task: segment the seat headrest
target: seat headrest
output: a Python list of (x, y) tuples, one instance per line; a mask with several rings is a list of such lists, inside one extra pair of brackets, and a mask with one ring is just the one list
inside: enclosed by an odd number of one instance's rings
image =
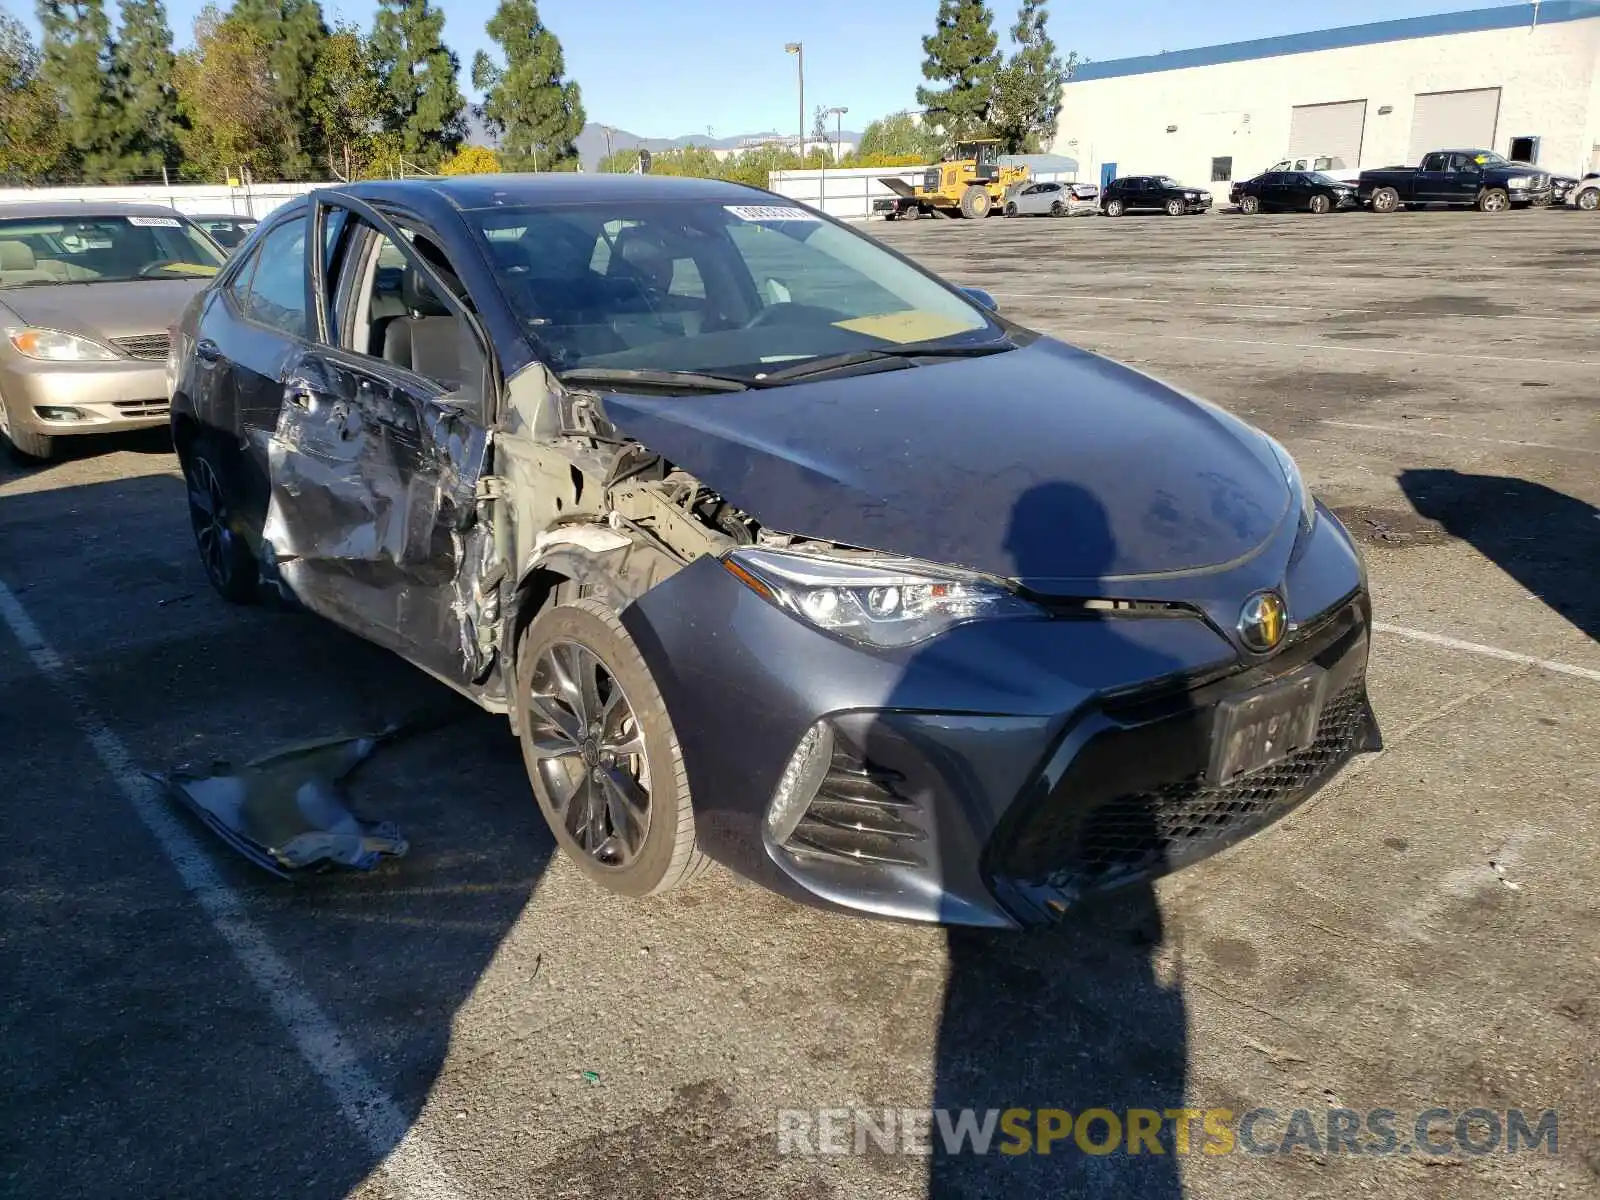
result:
[(37, 264), (33, 251), (26, 243), (15, 240), (0, 240), (0, 270), (13, 271), (33, 270)]
[(404, 270), (401, 283), (401, 296), (406, 309), (422, 317), (451, 316), (451, 311), (414, 267), (408, 265)]
[(622, 228), (615, 241), (614, 253), (617, 259), (628, 267), (652, 275), (658, 274), (664, 270), (670, 270), (671, 256), (664, 242), (654, 231), (636, 226)]

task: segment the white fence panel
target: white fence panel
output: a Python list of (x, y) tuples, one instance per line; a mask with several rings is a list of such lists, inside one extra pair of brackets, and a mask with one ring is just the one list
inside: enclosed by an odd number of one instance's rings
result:
[(260, 218), (280, 206), (322, 185), (308, 182), (253, 185), (247, 188), (222, 185), (144, 185), (32, 188), (0, 188), (0, 214), (5, 204), (31, 202), (128, 202), (166, 205), (191, 215), (229, 213)]
[(926, 170), (924, 166), (882, 168), (853, 168), (832, 170), (780, 171), (769, 174), (769, 189), (839, 219), (864, 220), (870, 216), (872, 199), (894, 196), (894, 191), (880, 181), (885, 177), (898, 178), (913, 186), (920, 183)]

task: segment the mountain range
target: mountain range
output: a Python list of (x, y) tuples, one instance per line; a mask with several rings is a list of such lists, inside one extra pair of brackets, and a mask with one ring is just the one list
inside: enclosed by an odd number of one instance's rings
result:
[[(656, 152), (693, 145), (714, 149), (735, 149), (753, 138), (789, 135), (781, 131), (771, 131), (716, 138), (705, 135), (687, 135), (671, 138), (644, 138), (613, 126), (610, 135), (611, 151), (641, 148)], [(589, 121), (575, 140), (584, 170), (593, 171), (607, 152), (606, 126)], [(850, 144), (858, 144), (861, 134), (844, 129), (841, 140)], [(830, 137), (837, 136), (830, 130)]]

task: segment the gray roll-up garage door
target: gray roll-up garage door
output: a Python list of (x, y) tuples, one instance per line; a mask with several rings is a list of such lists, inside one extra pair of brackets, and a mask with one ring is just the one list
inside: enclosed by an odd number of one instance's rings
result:
[(1416, 165), (1428, 151), (1443, 149), (1494, 149), (1501, 90), (1497, 87), (1472, 90), (1416, 94), (1410, 140), (1409, 165)]
[(1343, 163), (1342, 169), (1359, 170), (1367, 101), (1361, 100), (1344, 102), (1297, 106), (1292, 109), (1288, 153), (1291, 158), (1308, 154), (1329, 155)]

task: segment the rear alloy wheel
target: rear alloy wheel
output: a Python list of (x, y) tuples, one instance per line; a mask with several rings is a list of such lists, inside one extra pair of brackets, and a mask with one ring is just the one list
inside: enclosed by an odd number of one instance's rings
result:
[(16, 429), (12, 425), (3, 401), (0, 401), (0, 443), (15, 462), (25, 466), (39, 465), (51, 458), (54, 448), (54, 436)]
[(693, 810), (681, 751), (662, 697), (641, 655), (614, 612), (593, 599), (581, 599), (544, 609), (525, 630), (517, 655), (516, 693), (519, 733), (526, 767), (537, 802), (559, 845), (589, 879), (612, 891), (635, 897), (662, 893), (697, 875), (708, 860), (696, 849)]
[(1506, 211), (1510, 206), (1509, 196), (1503, 189), (1491, 188), (1481, 192), (1476, 202), (1476, 206), (1479, 211), (1487, 213)]
[(1059, 200), (1052, 202), (1050, 210), (1050, 216), (1059, 218), (1066, 215), (1066, 206)]
[(1240, 210), (1243, 214), (1250, 215), (1255, 215), (1259, 213), (1261, 209), (1260, 201), (1258, 197), (1251, 195), (1246, 195), (1240, 198), (1239, 205)]
[(1310, 197), (1309, 206), (1311, 213), (1319, 215), (1324, 215), (1331, 211), (1332, 206), (1329, 197), (1323, 194), (1315, 194)]
[(1175, 217), (1184, 215), (1185, 209), (1185, 205), (1183, 201), (1176, 198), (1167, 200), (1165, 210), (1169, 216)]
[(201, 435), (183, 457), (191, 524), (202, 565), (208, 580), (220, 596), (233, 603), (245, 604), (255, 600), (259, 581), (259, 569), (248, 541), (243, 535), (235, 501), (228, 484), (231, 474), (217, 439)]
[(960, 212), (963, 217), (973, 219), (987, 217), (991, 207), (991, 197), (985, 189), (977, 186), (969, 186), (963, 194), (960, 201)]
[(1393, 187), (1380, 187), (1373, 192), (1371, 198), (1371, 205), (1374, 212), (1383, 213), (1393, 213), (1399, 208), (1399, 194)]
[(1591, 187), (1579, 192), (1575, 201), (1575, 207), (1584, 211), (1595, 211), (1600, 208), (1600, 189)]
[(1110, 217), (1122, 217), (1126, 211), (1124, 202), (1119, 199), (1113, 199), (1106, 202), (1103, 212)]

